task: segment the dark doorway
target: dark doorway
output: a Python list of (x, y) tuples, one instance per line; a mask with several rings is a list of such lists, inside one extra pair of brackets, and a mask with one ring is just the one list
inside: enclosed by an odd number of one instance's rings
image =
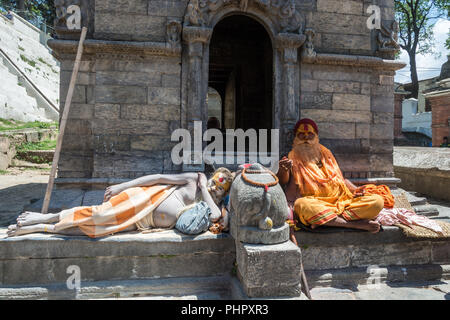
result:
[(272, 115), (273, 52), (270, 38), (266, 30), (259, 22), (249, 17), (241, 15), (234, 15), (223, 19), (215, 26), (210, 44), (209, 71), (209, 81), (208, 86), (215, 89), (220, 95), (222, 103), (221, 129), (269, 129), (273, 128)]

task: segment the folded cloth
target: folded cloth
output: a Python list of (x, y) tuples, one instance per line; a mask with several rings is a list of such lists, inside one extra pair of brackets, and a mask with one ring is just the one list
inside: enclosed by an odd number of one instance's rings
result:
[(389, 209), (387, 208), (383, 208), (375, 220), (383, 226), (391, 226), (397, 224), (401, 224), (409, 226), (416, 225), (429, 229), (439, 234), (443, 234), (443, 231), (441, 227), (437, 222), (430, 219), (424, 216), (419, 215), (412, 211), (404, 208), (393, 208)]
[(186, 234), (195, 235), (207, 231), (211, 224), (209, 217), (211, 213), (211, 210), (204, 200), (200, 202), (189, 208), (186, 211), (182, 212), (176, 223), (175, 228), (181, 232)]
[(384, 185), (380, 185), (369, 184), (358, 187), (356, 192), (365, 192), (363, 193), (367, 195), (370, 194), (377, 194), (383, 197), (384, 203), (384, 207), (387, 208), (393, 208), (395, 202), (394, 197), (391, 192), (388, 186)]

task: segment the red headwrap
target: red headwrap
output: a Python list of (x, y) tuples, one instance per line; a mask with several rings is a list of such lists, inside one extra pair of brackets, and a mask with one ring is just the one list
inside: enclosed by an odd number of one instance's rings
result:
[(297, 132), (297, 130), (301, 124), (308, 124), (312, 126), (316, 132), (317, 135), (318, 133), (318, 128), (316, 123), (312, 120), (307, 118), (302, 118), (304, 119), (299, 120), (296, 124), (294, 128), (294, 134), (298, 133)]

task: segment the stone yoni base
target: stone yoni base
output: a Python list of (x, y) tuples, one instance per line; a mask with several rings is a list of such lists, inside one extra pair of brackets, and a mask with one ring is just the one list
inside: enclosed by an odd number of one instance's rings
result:
[(297, 297), (301, 295), (301, 278), (300, 274), (301, 250), (289, 240), (281, 244), (269, 245), (251, 244), (236, 242), (236, 259), (238, 267), (238, 274), (243, 290), (247, 296), (251, 298), (262, 297), (272, 297), (276, 296)]

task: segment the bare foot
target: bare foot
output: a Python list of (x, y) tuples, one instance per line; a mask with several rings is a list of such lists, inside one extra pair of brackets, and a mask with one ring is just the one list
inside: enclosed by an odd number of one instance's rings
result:
[(49, 223), (58, 222), (58, 219), (59, 215), (57, 214), (44, 214), (36, 212), (31, 212), (27, 211), (18, 216), (17, 221), (17, 226), (20, 226), (18, 227), (33, 225), (43, 223)]
[(37, 224), (35, 225), (27, 226), (23, 227), (16, 225), (10, 225), (8, 228), (7, 232), (7, 236), (10, 237), (18, 236), (32, 233), (45, 232), (50, 232), (52, 231), (54, 227), (53, 225), (43, 224)]
[[(368, 231), (372, 233), (378, 233), (380, 230), (380, 224), (377, 222), (373, 220), (365, 220), (347, 221), (340, 217), (338, 217), (324, 224), (324, 226), (333, 227), (340, 227), (356, 229), (364, 230)], [(313, 229), (317, 227), (319, 226), (317, 225), (311, 225), (312, 230)]]
[(378, 233), (380, 230), (380, 224), (377, 222), (373, 220), (359, 220), (357, 221), (352, 221), (352, 225), (354, 222), (354, 227), (360, 229), (369, 231), (371, 233)]

